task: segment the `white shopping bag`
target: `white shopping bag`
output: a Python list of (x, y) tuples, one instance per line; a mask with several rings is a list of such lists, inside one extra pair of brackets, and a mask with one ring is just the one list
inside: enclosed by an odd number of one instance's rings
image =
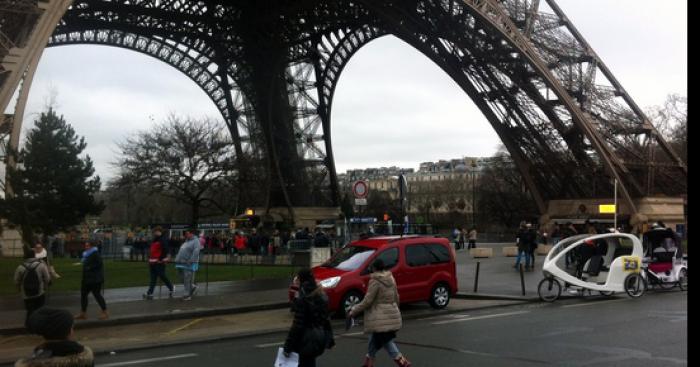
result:
[(298, 367), (299, 361), (299, 355), (296, 353), (290, 353), (289, 357), (284, 357), (284, 348), (279, 348), (276, 360), (273, 367)]

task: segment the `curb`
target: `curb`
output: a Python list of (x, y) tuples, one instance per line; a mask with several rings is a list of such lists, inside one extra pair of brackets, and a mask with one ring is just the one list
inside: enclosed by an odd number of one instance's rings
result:
[(459, 299), (489, 300), (519, 301), (528, 302), (540, 302), (539, 297), (513, 296), (508, 295), (490, 294), (473, 294), (457, 293), (452, 297)]
[[(128, 317), (104, 320), (77, 321), (74, 325), (75, 330), (85, 329), (108, 326), (116, 326), (158, 321), (167, 321), (203, 317), (230, 314), (236, 314), (257, 311), (263, 311), (287, 308), (290, 305), (286, 302), (280, 302), (265, 304), (225, 308), (221, 308), (194, 310), (177, 312), (173, 312), (166, 314), (160, 314), (155, 317), (151, 314), (145, 315), (136, 315)], [(0, 336), (10, 336), (27, 334), (25, 327), (13, 327), (9, 328), (0, 329)]]
[[(471, 294), (459, 293), (453, 296), (454, 298), (463, 299), (488, 300), (498, 300), (519, 301), (531, 303), (542, 302), (539, 298), (539, 296), (525, 297), (527, 296), (512, 296), (508, 295), (488, 294)], [(561, 300), (580, 298), (578, 295), (572, 295), (562, 294), (557, 298)]]

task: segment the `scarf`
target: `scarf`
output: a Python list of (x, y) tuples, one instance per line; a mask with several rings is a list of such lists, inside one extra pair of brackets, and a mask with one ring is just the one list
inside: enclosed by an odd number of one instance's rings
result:
[(82, 254), (81, 262), (84, 263), (89, 256), (98, 251), (99, 250), (95, 247), (93, 247), (89, 249), (84, 251)]

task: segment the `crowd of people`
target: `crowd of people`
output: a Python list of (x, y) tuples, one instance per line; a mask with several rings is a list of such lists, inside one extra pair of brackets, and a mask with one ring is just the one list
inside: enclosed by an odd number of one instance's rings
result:
[[(320, 228), (316, 228), (313, 232), (306, 228), (299, 228), (295, 231), (274, 229), (270, 230), (253, 228), (245, 231), (239, 230), (230, 233), (223, 231), (206, 233), (202, 231), (197, 234), (201, 246), (201, 250), (206, 253), (240, 255), (240, 254), (263, 255), (276, 255), (288, 252), (290, 248), (290, 241), (303, 241), (315, 247), (329, 247), (338, 240), (334, 232), (328, 234)], [(130, 259), (144, 261), (148, 260), (148, 253), (151, 243), (145, 235), (128, 238), (125, 245), (130, 248)], [(187, 239), (176, 233), (173, 237), (165, 239), (164, 245), (172, 257), (180, 247)]]

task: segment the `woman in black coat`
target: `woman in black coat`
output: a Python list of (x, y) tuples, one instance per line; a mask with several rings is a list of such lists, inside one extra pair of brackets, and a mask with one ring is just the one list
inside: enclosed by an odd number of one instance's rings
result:
[(316, 358), (322, 354), (326, 348), (331, 349), (335, 344), (332, 329), (329, 321), (328, 308), (328, 299), (322, 288), (317, 285), (312, 272), (308, 269), (301, 269), (298, 274), (298, 278), (300, 286), (300, 293), (294, 304), (295, 315), (293, 323), (289, 331), (284, 347), (285, 356), (289, 356), (291, 352), (299, 353), (299, 367), (316, 367)]
[(81, 287), (81, 310), (80, 314), (76, 315), (74, 319), (87, 319), (86, 313), (88, 300), (87, 297), (91, 292), (99, 305), (102, 311), (99, 319), (103, 320), (109, 318), (105, 301), (101, 293), (104, 281), (104, 270), (103, 263), (98, 250), (94, 242), (90, 241), (85, 243), (85, 250), (82, 255), (81, 261), (83, 265), (83, 269)]

